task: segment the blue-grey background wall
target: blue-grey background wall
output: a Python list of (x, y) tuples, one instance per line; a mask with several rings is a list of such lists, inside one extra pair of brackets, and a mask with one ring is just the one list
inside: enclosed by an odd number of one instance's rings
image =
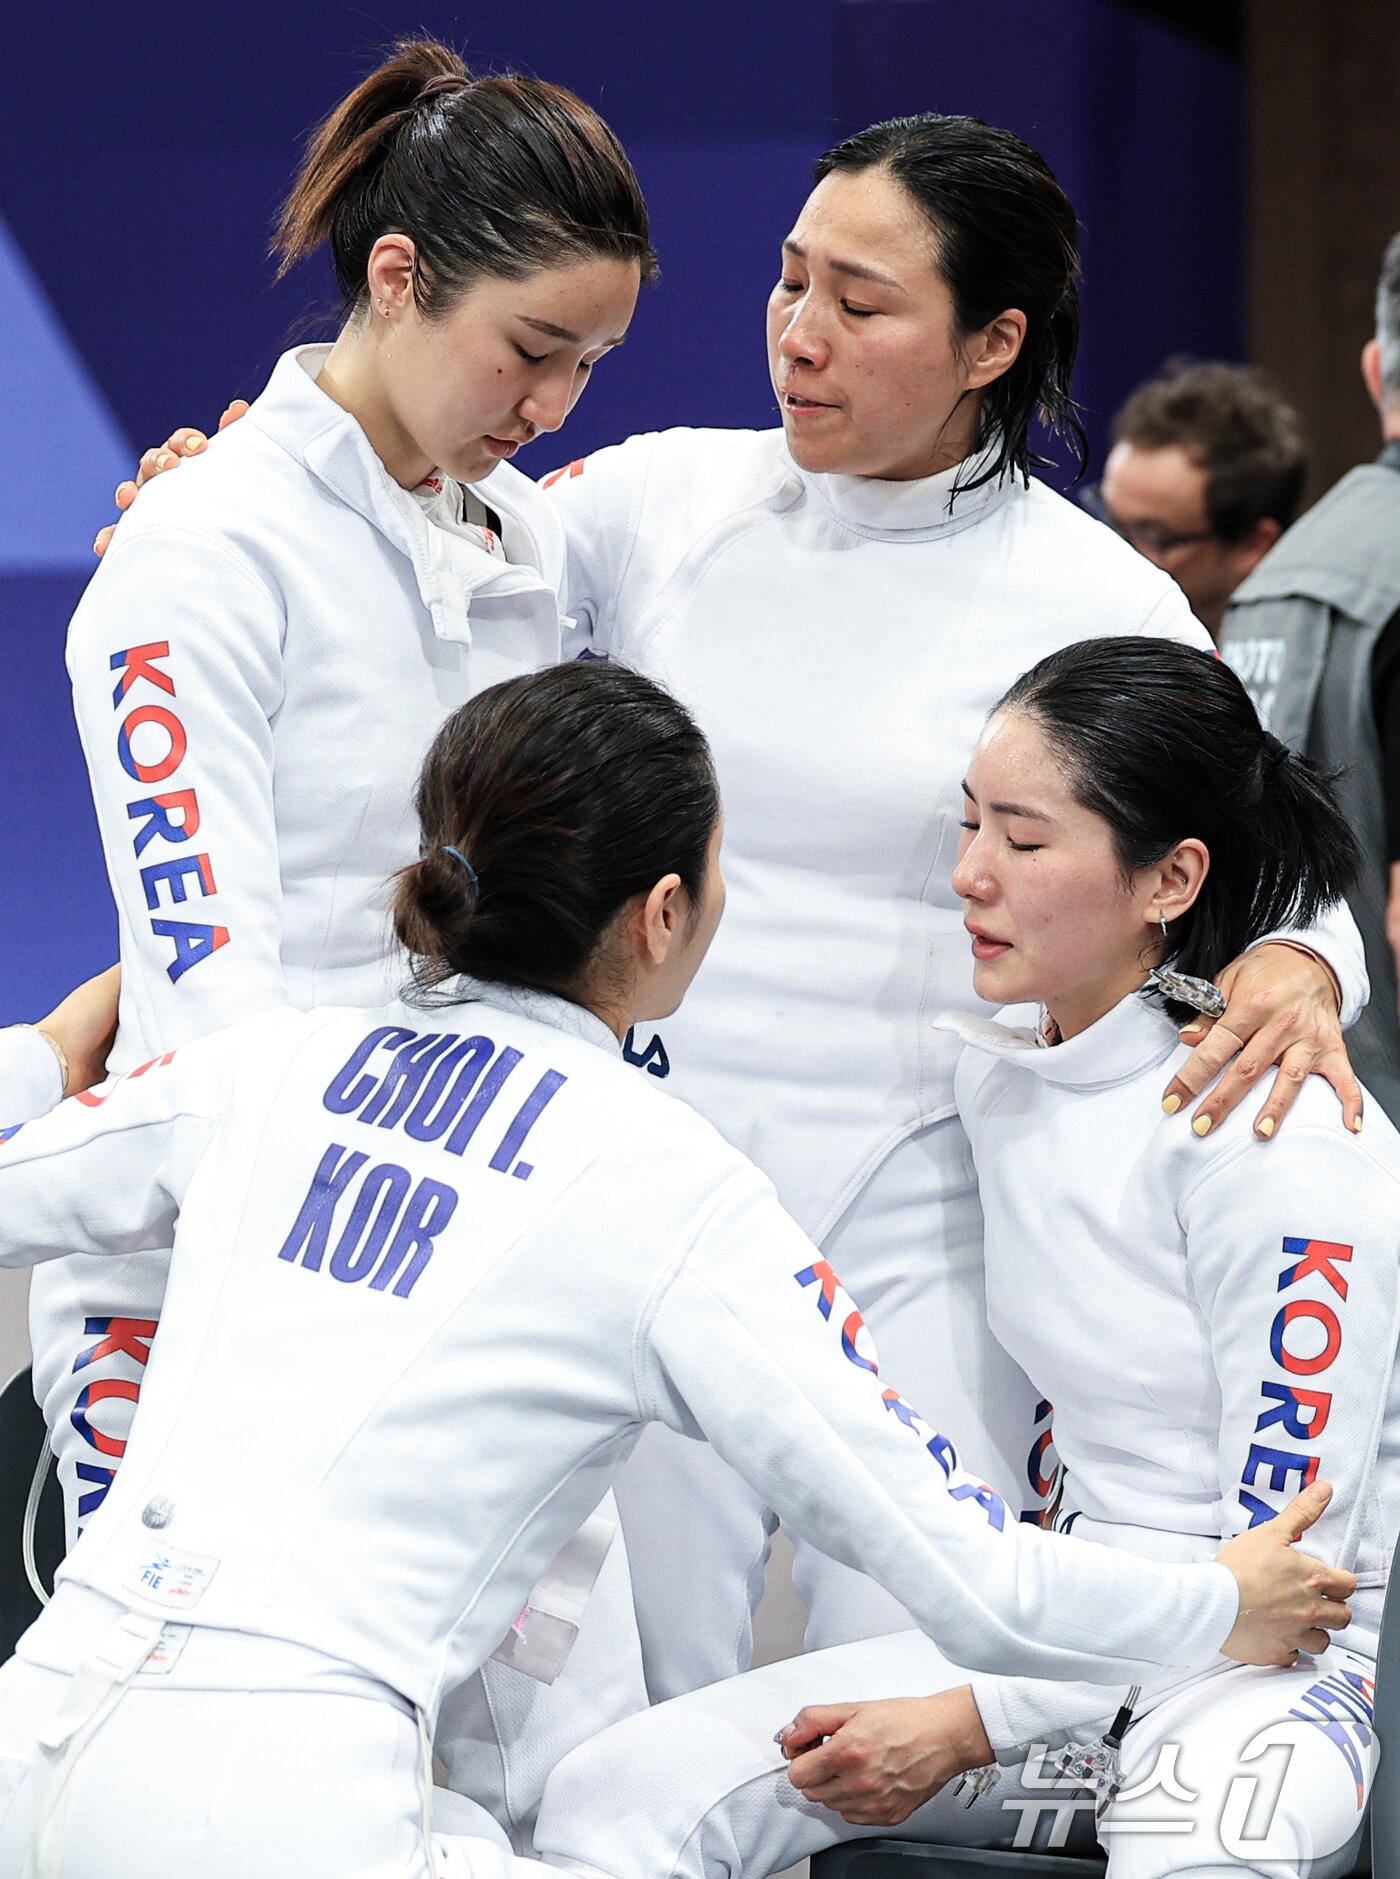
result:
[(62, 656), (65, 623), (93, 566), (89, 545), (136, 450), (181, 422), (211, 424), (230, 395), (254, 395), (286, 342), (330, 329), (329, 275), (313, 264), (273, 289), (265, 242), (303, 134), (396, 35), (422, 28), (458, 43), (474, 66), (521, 67), (570, 85), (603, 110), (630, 149), (651, 202), (664, 279), (644, 300), (625, 351), (607, 365), (561, 438), (541, 440), (521, 467), (536, 471), (637, 430), (672, 424), (764, 425), (774, 420), (763, 360), (761, 313), (781, 240), (804, 194), (811, 159), (848, 130), (905, 110), (969, 111), (1013, 128), (1045, 151), (1076, 203), (1084, 229), (1086, 331), (1076, 386), (1098, 454), (1120, 399), (1171, 352), (1238, 359), (1242, 348), (1240, 71), (1232, 57), (1110, 0), (775, 0), (534, 0), (400, 6), (389, 0), (245, 0), (237, 6), (151, 0), (141, 8), (12, 8), (0, 31), (9, 70), (0, 138), (0, 801), (0, 1022), (38, 1015), (78, 978), (115, 956), (115, 926), (69, 709)]

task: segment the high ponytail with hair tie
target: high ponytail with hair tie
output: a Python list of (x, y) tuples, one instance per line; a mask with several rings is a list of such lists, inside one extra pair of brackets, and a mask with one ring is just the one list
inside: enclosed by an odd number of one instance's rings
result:
[(416, 110), (424, 105), (446, 100), (472, 87), (477, 82), (465, 67), (460, 74), (451, 72), (440, 73), (426, 81), (415, 100), (412, 108)]
[(1265, 774), (1269, 775), (1290, 759), (1294, 754), (1289, 747), (1265, 728), (1262, 733), (1262, 763)]
[(280, 217), (274, 242), (279, 280), (293, 264), (327, 242), (347, 312), (356, 313), (366, 301), (368, 265), (377, 240), (388, 234), (406, 236), (415, 246), (415, 301), (425, 318), (443, 313), (482, 277), (518, 280), (542, 269), (600, 256), (636, 264), (645, 280), (656, 274), (645, 202), (633, 168), (611, 130), (588, 104), (560, 86), (520, 74), (474, 78), (457, 53), (433, 40), (409, 40), (343, 100), (316, 131)]

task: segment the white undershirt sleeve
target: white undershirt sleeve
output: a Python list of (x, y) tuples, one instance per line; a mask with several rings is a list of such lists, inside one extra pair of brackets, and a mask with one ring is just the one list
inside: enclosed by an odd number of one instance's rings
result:
[(1369, 1002), (1370, 988), (1360, 933), (1348, 904), (1343, 899), (1322, 912), (1312, 926), (1278, 929), (1255, 942), (1255, 947), (1282, 940), (1317, 955), (1331, 970), (1341, 991), (1340, 1019), (1344, 1029), (1354, 1023)]

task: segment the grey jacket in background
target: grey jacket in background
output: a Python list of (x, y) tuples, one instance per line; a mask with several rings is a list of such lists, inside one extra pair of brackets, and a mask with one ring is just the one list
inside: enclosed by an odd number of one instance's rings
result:
[(1338, 776), (1337, 795), (1363, 851), (1362, 873), (1348, 898), (1363, 940), (1372, 998), (1347, 1038), (1357, 1075), (1400, 1125), (1400, 1025), (1395, 964), (1385, 933), (1389, 867), (1380, 745), (1373, 706), (1372, 662), (1378, 639), (1400, 608), (1400, 447), (1390, 446), (1378, 462), (1353, 469), (1289, 530), (1235, 592), (1228, 607), (1220, 640), (1221, 653), (1245, 682), (1266, 725), (1283, 741)]

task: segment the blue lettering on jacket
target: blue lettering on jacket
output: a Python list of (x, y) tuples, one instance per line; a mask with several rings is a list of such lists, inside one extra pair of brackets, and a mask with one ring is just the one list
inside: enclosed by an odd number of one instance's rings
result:
[[(436, 1239), (454, 1216), (459, 1198), (454, 1189), (426, 1177), (413, 1184), (409, 1171), (393, 1163), (381, 1163), (363, 1173), (368, 1155), (333, 1143), (323, 1154), (298, 1214), (277, 1258), (320, 1272), (329, 1250), (328, 1276), (349, 1285), (368, 1279), (370, 1291), (392, 1290), (395, 1297), (408, 1298), (432, 1257)], [(332, 1251), (329, 1240), (356, 1177), (362, 1175)]]
[[(133, 781), (145, 785), (166, 781), (181, 765), (188, 749), (185, 727), (174, 710), (158, 702), (129, 703), (128, 695), (139, 682), (175, 701), (177, 685), (161, 663), (171, 657), (169, 641), (161, 641), (120, 650), (109, 657), (110, 669), (121, 674), (113, 692), (114, 709), (128, 713), (117, 729), (117, 755), (122, 768)], [(188, 788), (142, 797), (127, 804), (128, 819), (140, 824), (132, 841), (137, 859), (154, 839), (184, 845), (199, 830), (201, 817), (195, 789)], [(202, 854), (149, 863), (139, 871), (147, 907), (155, 912), (162, 904), (158, 896), (163, 885), (171, 903), (188, 901), (192, 883), (202, 898), (218, 894), (210, 854)], [(165, 968), (172, 984), (230, 942), (230, 929), (215, 923), (158, 918), (149, 922), (153, 936), (171, 941), (172, 954)], [(142, 761), (134, 754), (133, 735), (145, 727), (167, 741), (154, 761)]]
[[(840, 1350), (847, 1361), (878, 1378), (878, 1363), (867, 1335), (868, 1356), (858, 1348), (858, 1340), (866, 1330), (865, 1321), (828, 1261), (822, 1259), (792, 1274), (800, 1288), (817, 1287), (812, 1296), (823, 1319), (840, 1324)], [(951, 1477), (960, 1465), (952, 1441), (931, 1429), (924, 1446), (950, 1483), (949, 1497), (958, 1502), (971, 1501), (981, 1508), (989, 1524), (999, 1532), (1005, 1529), (1006, 1509), (1004, 1501), (988, 1485), (969, 1481), (954, 1484)], [(922, 1440), (928, 1425), (897, 1391), (887, 1387), (881, 1390), (881, 1401), (886, 1412), (894, 1414), (898, 1423)]]
[(645, 1070), (648, 1074), (661, 1078), (668, 1076), (670, 1069), (669, 1059), (660, 1034), (654, 1034), (645, 1048), (638, 1048), (635, 1026), (627, 1031), (623, 1047), (624, 1060)]
[[(1287, 1478), (1296, 1473), (1300, 1489), (1317, 1479), (1323, 1459), (1318, 1444), (1329, 1422), (1333, 1399), (1330, 1388), (1304, 1387), (1299, 1378), (1325, 1383), (1345, 1340), (1339, 1311), (1325, 1298), (1302, 1296), (1287, 1300), (1274, 1315), (1269, 1332), (1270, 1357), (1284, 1376), (1261, 1379), (1260, 1392), (1264, 1405), (1255, 1423), (1255, 1434), (1277, 1427), (1300, 1445), (1300, 1452), (1252, 1442), (1241, 1471), (1238, 1500), (1252, 1527), (1274, 1518), (1279, 1508), (1251, 1489), (1261, 1488), (1276, 1495), (1296, 1491)], [(1349, 1296), (1349, 1277), (1343, 1269), (1354, 1261), (1352, 1246), (1292, 1236), (1283, 1238), (1282, 1251), (1288, 1262), (1279, 1274), (1276, 1290), (1284, 1293), (1311, 1281), (1331, 1292), (1345, 1306)]]
[[(386, 1025), (367, 1032), (327, 1086), (322, 1101), (329, 1112), (383, 1129), (399, 1128), (416, 1142), (439, 1143), (445, 1152), (462, 1157), (525, 1055), (480, 1033), (465, 1038), (455, 1033), (417, 1033), (403, 1026)], [(530, 1131), (568, 1078), (552, 1068), (539, 1077), (520, 1104), (488, 1158), (489, 1169), (527, 1181), (534, 1166), (520, 1154)], [(390, 1054), (387, 1067), (375, 1060), (383, 1053)], [(325, 1179), (340, 1178), (331, 1168)]]

